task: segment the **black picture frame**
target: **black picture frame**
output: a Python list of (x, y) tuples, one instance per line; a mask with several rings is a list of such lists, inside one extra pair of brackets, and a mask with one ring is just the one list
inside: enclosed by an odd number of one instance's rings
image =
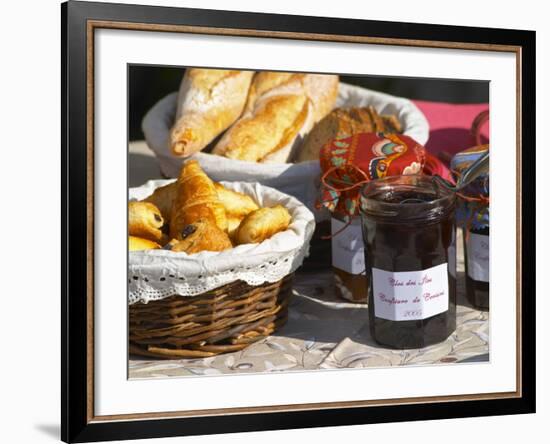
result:
[[(299, 428), (498, 415), (535, 413), (535, 184), (535, 31), (528, 31), (405, 23), (177, 8), (70, 1), (61, 5), (62, 51), (62, 169), (62, 384), (61, 439), (66, 442), (82, 442)], [(520, 147), (521, 185), (521, 294), (530, 296), (521, 299), (521, 329), (518, 333), (521, 339), (521, 395), (509, 398), (344, 408), (258, 413), (242, 413), (226, 415), (108, 421), (96, 420), (90, 416), (89, 375), (93, 370), (88, 358), (90, 337), (93, 333), (93, 310), (86, 296), (90, 290), (90, 263), (93, 232), (88, 223), (93, 212), (88, 188), (94, 183), (90, 176), (91, 160), (87, 151), (90, 135), (86, 130), (90, 111), (87, 106), (87, 25), (90, 20), (251, 30), (341, 36), (351, 36), (422, 41), (457, 42), (515, 46), (521, 49), (521, 65), (518, 74), (521, 78), (521, 114), (530, 117), (521, 119)]]

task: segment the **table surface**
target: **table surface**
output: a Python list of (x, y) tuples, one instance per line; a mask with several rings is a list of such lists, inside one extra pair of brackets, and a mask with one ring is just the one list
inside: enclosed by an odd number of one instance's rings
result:
[[(139, 378), (174, 377), (192, 375), (205, 375), (349, 368), (444, 364), (473, 361), (489, 361), (489, 330), (488, 313), (479, 311), (469, 306), (464, 299), (464, 287), (458, 284), (457, 329), (442, 343), (420, 349), (394, 350), (379, 346), (370, 338), (367, 306), (345, 302), (335, 296), (331, 271), (322, 273), (296, 273), (290, 305), (288, 323), (274, 334), (240, 351), (206, 358), (169, 360), (158, 360), (134, 358), (129, 361), (129, 378)], [(459, 283), (464, 281), (463, 271), (458, 276)]]
[[(470, 306), (465, 299), (462, 241), (459, 234), (457, 241), (457, 329), (447, 340), (442, 343), (420, 349), (394, 350), (382, 347), (372, 340), (369, 333), (367, 306), (344, 301), (335, 296), (332, 271), (328, 270), (321, 272), (296, 272), (287, 324), (271, 336), (251, 345), (242, 351), (199, 359), (155, 360), (132, 357), (129, 362), (129, 378), (160, 378), (193, 375), (208, 375), (253, 372), (298, 371), (304, 370), (439, 364), (446, 365), (459, 362), (489, 361), (489, 313), (477, 310)], [(424, 112), (430, 123), (430, 138), (426, 147), (432, 152), (445, 151), (452, 154), (471, 145), (472, 139), (468, 131), (472, 121), (479, 112), (488, 108), (488, 104), (472, 105), (456, 105), (417, 101), (417, 105)], [(160, 178), (160, 170), (152, 152), (143, 140), (129, 143), (130, 186), (139, 186), (148, 180)], [(487, 128), (481, 133), (487, 135)]]

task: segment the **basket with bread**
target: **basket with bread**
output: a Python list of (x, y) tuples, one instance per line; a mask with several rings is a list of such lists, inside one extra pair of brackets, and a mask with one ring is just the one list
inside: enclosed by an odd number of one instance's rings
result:
[(159, 160), (161, 170), (166, 177), (176, 177), (183, 162), (190, 157), (199, 160), (206, 173), (215, 181), (221, 180), (257, 182), (274, 187), (299, 199), (313, 210), (319, 182), (319, 153), (323, 145), (334, 138), (347, 137), (359, 132), (393, 132), (408, 135), (422, 145), (427, 141), (429, 129), (426, 118), (411, 101), (340, 82), (337, 75), (277, 72), (263, 72), (203, 69), (186, 69), (179, 91), (162, 99), (146, 114), (142, 125), (147, 143)]
[(214, 182), (203, 170), (197, 160), (189, 160), (183, 164), (177, 180), (151, 181), (141, 187), (130, 189), (130, 201), (128, 205), (129, 257), (129, 346), (131, 354), (161, 358), (207, 357), (220, 353), (239, 350), (273, 332), (286, 321), (293, 274), (308, 253), (309, 244), (315, 225), (313, 214), (298, 200), (279, 191), (256, 183), (236, 182)]

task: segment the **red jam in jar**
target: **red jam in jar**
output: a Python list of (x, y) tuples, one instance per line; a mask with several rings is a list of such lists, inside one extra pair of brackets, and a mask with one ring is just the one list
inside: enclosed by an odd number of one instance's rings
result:
[(369, 282), (368, 292), (370, 333), (374, 340), (382, 345), (398, 349), (420, 348), (443, 341), (456, 329), (456, 290), (455, 197), (454, 193), (442, 187), (429, 176), (407, 175), (375, 180), (365, 185), (361, 192), (361, 209), (367, 278)]

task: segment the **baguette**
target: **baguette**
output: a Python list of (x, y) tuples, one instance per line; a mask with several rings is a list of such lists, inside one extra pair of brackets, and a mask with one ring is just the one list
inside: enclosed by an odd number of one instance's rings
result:
[(173, 154), (180, 156), (188, 156), (203, 149), (215, 138), (232, 124), (241, 115), (247, 99), (248, 92), (254, 71), (217, 70), (211, 69), (188, 69), (183, 77), (178, 96), (178, 106), (175, 124), (171, 132), (170, 139)]
[(293, 158), (295, 149), (299, 146), (305, 136), (317, 121), (332, 109), (337, 96), (338, 76), (330, 75), (278, 73), (264, 72), (256, 75), (252, 84), (245, 111), (241, 117), (223, 136), (214, 148), (213, 153), (234, 159), (268, 163), (288, 162)]
[(259, 97), (271, 90), (290, 80), (295, 74), (286, 72), (279, 72), (263, 71), (255, 74), (249, 90), (248, 96), (245, 108), (245, 112), (252, 112), (255, 105)]

